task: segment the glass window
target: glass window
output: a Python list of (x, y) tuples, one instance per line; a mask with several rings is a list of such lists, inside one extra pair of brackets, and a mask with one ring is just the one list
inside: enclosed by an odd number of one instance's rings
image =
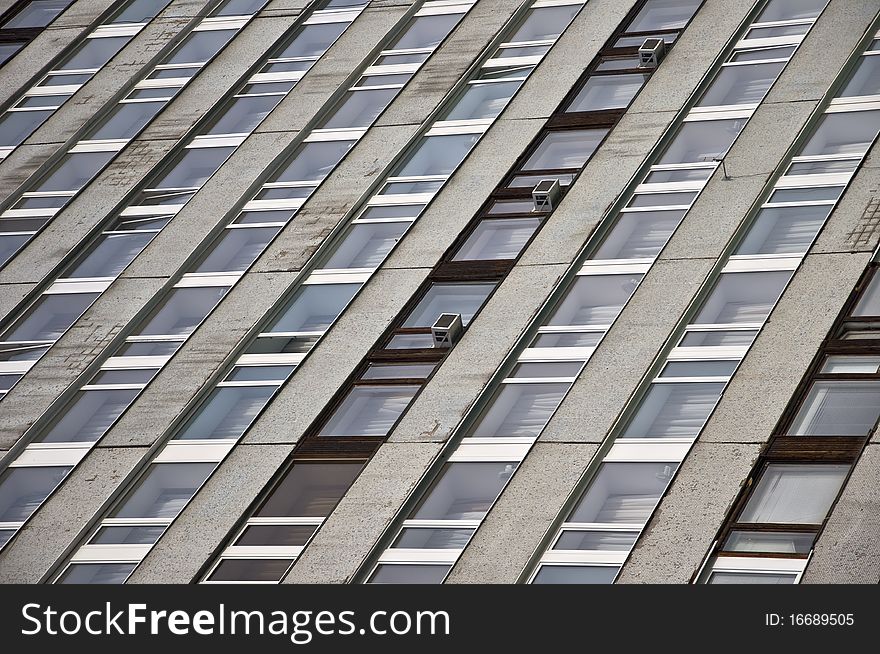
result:
[(763, 208), (735, 253), (739, 255), (801, 253), (806, 252), (830, 212), (831, 206), (818, 206), (784, 207)]
[(49, 429), (44, 431), (36, 440), (40, 442), (95, 442), (101, 438), (115, 421), (131, 403), (139, 392), (137, 389), (122, 389), (108, 390), (96, 390), (80, 391), (72, 404), (68, 405), (60, 416)]
[(20, 144), (48, 118), (53, 113), (50, 109), (46, 111), (6, 112), (0, 119), (0, 144), (7, 146), (12, 146)]
[(628, 212), (621, 213), (617, 222), (596, 253), (594, 259), (630, 259), (653, 258), (657, 256), (685, 214), (685, 210), (667, 210), (663, 211)]
[(723, 551), (793, 554), (808, 554), (816, 537), (816, 533), (748, 531), (735, 530), (730, 532), (723, 546)]
[(853, 73), (849, 81), (844, 88), (838, 95), (838, 97), (870, 96), (880, 94), (880, 56), (863, 56)]
[[(284, 95), (249, 95), (249, 96), (234, 98), (230, 104), (218, 115), (202, 133), (208, 135), (239, 134), (248, 134), (261, 123), (282, 99)], [(253, 91), (260, 92), (263, 85), (255, 85)]]
[(349, 91), (328, 120), (321, 124), (321, 128), (328, 129), (336, 129), (362, 127), (368, 127), (388, 105), (399, 92), (400, 88), (391, 88), (389, 89), (374, 89)]
[(401, 532), (391, 547), (403, 549), (464, 549), (475, 529), (405, 528)]
[(723, 157), (745, 124), (748, 119), (737, 119), (698, 121), (694, 121), (683, 123), (678, 132), (664, 152), (658, 164), (666, 164), (710, 162), (717, 158)]
[(183, 429), (174, 436), (175, 440), (206, 439), (237, 439), (244, 433), (275, 392), (276, 386), (236, 386), (215, 388), (208, 399), (187, 422)]
[(724, 67), (718, 74), (712, 84), (699, 101), (697, 106), (748, 105), (759, 103), (783, 69), (786, 62), (730, 66)]
[(2, 25), (2, 29), (14, 29), (35, 28), (44, 27), (50, 23), (74, 1), (72, 0), (31, 0), (22, 10), (17, 13), (8, 21)]
[(724, 572), (714, 571), (711, 575), (707, 583), (710, 584), (794, 584), (797, 575), (793, 573), (772, 573), (750, 572)]
[(849, 465), (807, 464), (769, 464), (762, 474), (739, 518), (738, 522), (753, 523), (806, 524), (819, 524), (823, 522), (849, 471)]
[(42, 295), (27, 311), (23, 316), (16, 321), (5, 335), (4, 341), (32, 341), (57, 340), (86, 310), (97, 297), (99, 293), (76, 293), (74, 294), (54, 294)]
[(438, 45), (445, 35), (449, 33), (461, 18), (461, 14), (440, 14), (428, 16), (420, 16), (413, 19), (408, 25), (404, 34), (387, 50), (398, 50), (422, 48), (432, 48)]
[(557, 550), (620, 551), (624, 552), (629, 551), (636, 541), (639, 531), (612, 531), (592, 530), (588, 531), (572, 530), (564, 530), (554, 545), (552, 549)]
[(853, 316), (876, 316), (880, 315), (880, 274), (875, 273), (872, 277), (870, 282), (867, 288), (858, 302), (852, 313)]
[(469, 260), (511, 260), (516, 258), (534, 233), (541, 224), (540, 219), (508, 219), (482, 220), (459, 249), (452, 259), (456, 261)]
[(210, 148), (191, 148), (187, 149), (170, 171), (154, 183), (151, 182), (153, 188), (200, 188), (233, 152), (236, 147), (214, 147)]
[(372, 269), (377, 267), (394, 246), (409, 226), (410, 222), (390, 222), (386, 223), (357, 223), (348, 227), (347, 232), (341, 243), (332, 251), (320, 267), (327, 269), (363, 268)]
[(761, 13), (757, 22), (765, 22), (817, 18), (829, 0), (771, 0), (766, 7)]
[(403, 386), (405, 385), (373, 386), (360, 385), (352, 388), (345, 398), (321, 430), (319, 436), (387, 436), (398, 419), (409, 405), (413, 397), (421, 387), (417, 385)]
[(211, 12), (211, 16), (227, 16), (250, 15), (255, 13), (265, 5), (268, 0), (228, 0), (219, 7)]
[(825, 114), (820, 124), (801, 152), (805, 156), (829, 154), (862, 154), (866, 152), (880, 129), (880, 110)]
[(220, 562), (208, 579), (216, 582), (231, 581), (276, 582), (281, 580), (293, 561), (292, 559), (225, 559)]
[(646, 523), (660, 498), (674, 475), (678, 464), (665, 462), (623, 463), (603, 463), (598, 473), (568, 518), (566, 522), (641, 525)]
[(231, 229), (225, 230), (220, 239), (216, 241), (199, 265), (195, 268), (194, 272), (199, 273), (242, 271), (246, 270), (262, 252), (270, 241), (278, 232), (280, 228), (276, 227), (267, 227), (263, 228)]
[(612, 584), (620, 566), (589, 566), (567, 565), (542, 565), (532, 582), (534, 584)]
[(503, 384), (478, 424), (473, 431), (473, 437), (537, 437), (545, 426), (560, 403), (571, 384), (567, 382), (555, 383), (529, 383)]
[(704, 382), (702, 383), (653, 383), (640, 404), (637, 412), (627, 426), (623, 434), (623, 438), (692, 438), (697, 436), (720, 398), (725, 382)]
[(383, 564), (378, 566), (368, 582), (372, 584), (441, 584), (451, 566), (449, 565), (431, 565), (409, 564), (404, 565), (396, 564)]
[(140, 23), (148, 21), (160, 13), (170, 2), (170, 0), (135, 0), (129, 3), (111, 20), (112, 24), (129, 23)]
[(71, 467), (54, 466), (52, 467), (17, 467), (7, 468), (0, 476), (0, 522), (20, 522), (28, 519), (32, 514), (61, 482)]
[(361, 379), (365, 380), (372, 379), (424, 379), (428, 377), (436, 366), (432, 363), (422, 364), (414, 363), (416, 364), (370, 364), (368, 369), (361, 375)]
[(135, 487), (127, 493), (126, 498), (110, 513), (113, 518), (175, 518), (216, 466), (216, 463), (154, 463), (140, 479)]
[(761, 323), (766, 319), (779, 296), (791, 276), (791, 271), (732, 273), (722, 274), (709, 296), (703, 303), (699, 313), (691, 324)]
[(566, 27), (572, 19), (580, 10), (583, 5), (577, 4), (561, 6), (531, 9), (524, 21), (517, 30), (506, 42), (510, 43), (556, 39)]
[(454, 105), (442, 116), (441, 120), (465, 120), (490, 119), (499, 115), (521, 84), (522, 80), (509, 81), (484, 84), (470, 84)]
[(142, 325), (138, 333), (142, 335), (185, 335), (190, 333), (218, 303), (228, 289), (227, 287), (194, 287), (192, 288), (176, 288), (166, 298), (159, 308), (155, 309)]
[(815, 381), (811, 388), (787, 432), (791, 435), (817, 436), (865, 436), (872, 431), (880, 414), (880, 381)]
[(361, 286), (356, 284), (308, 285), (303, 286), (290, 306), (272, 325), (271, 332), (309, 332), (322, 331), (328, 328)]
[(684, 27), (701, 4), (701, 0), (649, 0), (625, 30), (629, 32), (637, 32), (676, 29)]
[(143, 249), (155, 236), (155, 233), (148, 232), (144, 233), (134, 233), (126, 234), (108, 234), (102, 235), (96, 244), (82, 256), (63, 274), (63, 278), (87, 278), (116, 277)]
[(326, 177), (341, 160), (352, 146), (355, 141), (325, 141), (321, 142), (309, 142), (299, 148), (293, 160), (274, 180), (280, 182), (307, 181), (317, 181)]
[(92, 179), (116, 153), (112, 152), (77, 152), (67, 154), (62, 160), (42, 181), (36, 190), (43, 192), (68, 191), (76, 191), (80, 189)]
[(707, 360), (705, 361), (669, 361), (665, 366), (660, 376), (665, 377), (679, 378), (686, 377), (728, 377), (733, 374), (739, 362), (738, 360)]
[(345, 30), (349, 26), (349, 22), (340, 22), (305, 25), (296, 35), (291, 42), (276, 58), (301, 57), (316, 57), (322, 55), (330, 46)]
[(61, 584), (122, 584), (137, 565), (136, 563), (105, 563), (83, 564), (78, 563), (68, 566), (64, 572), (55, 582)]
[(164, 101), (148, 102), (125, 103), (119, 104), (107, 117), (102, 120), (99, 128), (87, 136), (91, 140), (110, 139), (130, 139), (137, 135), (144, 127), (165, 105)]
[[(7, 42), (5, 43), (0, 43), (0, 66), (16, 54), (26, 43), (20, 42)], [(6, 542), (3, 540), (4, 532), (0, 532), (0, 548)]]
[(462, 325), (467, 325), (482, 306), (488, 296), (495, 287), (495, 283), (438, 283), (432, 285), (425, 295), (403, 323), (403, 327), (429, 327), (433, 325), (441, 314), (448, 313), (461, 314)]
[(566, 112), (583, 112), (626, 108), (644, 84), (648, 78), (648, 74), (622, 74), (620, 75), (599, 75), (590, 77), (577, 95), (567, 107)]
[(595, 151), (604, 137), (607, 133), (608, 129), (585, 129), (583, 130), (558, 130), (548, 132), (536, 149), (522, 166), (520, 170), (529, 170), (571, 168), (581, 168)]
[(305, 463), (297, 462), (274, 489), (255, 514), (256, 517), (325, 517), (330, 513), (354, 481), (364, 466), (364, 462), (335, 462)]
[(419, 145), (409, 156), (405, 163), (395, 171), (394, 176), (404, 177), (413, 176), (450, 175), (464, 159), (479, 138), (480, 134), (455, 134), (428, 137), (422, 138)]
[(72, 52), (58, 68), (62, 70), (95, 70), (100, 68), (108, 62), (127, 43), (132, 39), (128, 36), (118, 36), (120, 37), (97, 38), (87, 39)]
[(513, 462), (456, 462), (445, 464), (438, 477), (410, 515), (410, 519), (431, 520), (478, 520), (482, 519), (515, 469), (517, 464)]
[(641, 280), (642, 275), (583, 275), (578, 277), (554, 312), (547, 325), (552, 326), (577, 325), (609, 325), (617, 316)]
[(239, 30), (233, 29), (225, 30), (207, 30), (190, 33), (173, 53), (161, 63), (165, 64), (177, 64), (204, 63), (208, 61), (228, 43)]
[(235, 546), (304, 546), (317, 529), (317, 525), (252, 525), (247, 527), (235, 541)]

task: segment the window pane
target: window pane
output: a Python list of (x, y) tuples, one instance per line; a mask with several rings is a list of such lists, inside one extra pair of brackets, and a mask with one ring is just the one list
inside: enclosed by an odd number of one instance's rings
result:
[(880, 57), (876, 56), (863, 56), (848, 82), (844, 88), (838, 95), (838, 97), (846, 97), (876, 95), (880, 94)]
[(468, 85), (466, 90), (450, 110), (442, 115), (441, 120), (459, 120), (490, 119), (499, 115), (521, 84), (522, 80), (511, 81), (483, 84), (474, 84)]
[(78, 152), (71, 154), (67, 154), (49, 175), (41, 181), (37, 190), (41, 192), (70, 191), (77, 191), (89, 182), (115, 154), (114, 152)]
[(759, 103), (784, 67), (786, 62), (730, 66), (722, 68), (709, 88), (698, 103), (698, 106), (712, 106), (750, 104), (755, 104)]
[(204, 63), (215, 55), (238, 31), (234, 29), (226, 30), (213, 30), (193, 32), (183, 41), (181, 45), (171, 56), (166, 58), (162, 63), (167, 64)]
[(677, 466), (675, 463), (603, 463), (598, 473), (568, 518), (566, 522), (620, 524), (645, 524), (654, 508), (671, 480)]
[(416, 564), (400, 565), (392, 565), (384, 564), (378, 566), (368, 583), (379, 584), (440, 584), (451, 567), (447, 565), (420, 565)]
[(155, 233), (132, 233), (130, 234), (115, 234), (103, 235), (98, 242), (63, 275), (64, 278), (82, 278), (115, 277), (132, 261), (155, 236)]
[(583, 166), (596, 149), (607, 132), (607, 129), (587, 129), (583, 130), (573, 130), (551, 131), (544, 137), (538, 147), (523, 165), (520, 170), (530, 170), (568, 168), (579, 168)]
[(653, 384), (639, 406), (638, 411), (626, 428), (623, 438), (689, 438), (696, 437), (718, 401), (725, 384), (721, 381), (707, 383), (685, 383)]
[(638, 531), (583, 531), (565, 530), (551, 549), (558, 550), (619, 551), (624, 552), (629, 551), (637, 539)]
[(216, 305), (228, 289), (224, 287), (195, 287), (191, 288), (175, 288), (165, 300), (144, 322), (142, 328), (137, 332), (141, 335), (185, 335), (190, 333)]
[(581, 8), (581, 5), (566, 5), (568, 6), (548, 7), (530, 10), (525, 20), (518, 29), (507, 41), (511, 43), (516, 42), (532, 41), (553, 39), (559, 35)]
[(304, 546), (311, 536), (315, 533), (317, 526), (313, 525), (252, 525), (247, 527), (235, 542), (235, 546), (282, 546), (286, 547), (297, 546)]
[(110, 60), (131, 38), (127, 36), (86, 39), (64, 62), (58, 69), (67, 70), (92, 70), (100, 68)]
[(55, 583), (64, 584), (122, 584), (137, 564), (133, 563), (98, 563), (94, 564), (71, 564)]
[(517, 464), (512, 462), (455, 462), (445, 464), (439, 476), (410, 515), (410, 519), (439, 520), (481, 520), (515, 469)]
[(391, 548), (416, 549), (464, 549), (475, 529), (412, 528), (404, 528), (393, 544)]
[(364, 467), (364, 462), (322, 463), (296, 463), (272, 491), (259, 510), (255, 513), (255, 517), (327, 517)]
[(87, 139), (93, 140), (108, 139), (130, 139), (137, 135), (144, 127), (165, 105), (165, 101), (155, 102), (120, 103), (107, 117), (102, 120), (98, 129), (88, 134)]
[(328, 328), (361, 286), (360, 284), (322, 284), (303, 286), (290, 306), (272, 325), (271, 329), (266, 331), (279, 332), (299, 332), (322, 331)]
[(851, 466), (845, 465), (769, 464), (763, 473), (739, 518), (738, 522), (767, 523), (816, 524), (823, 522)]
[(864, 436), (872, 431), (880, 413), (880, 382), (872, 381), (817, 381), (812, 386), (787, 433), (791, 435), (822, 436)]
[(720, 277), (711, 293), (704, 302), (693, 324), (761, 323), (766, 319), (792, 273), (788, 271), (775, 271), (773, 272), (738, 273), (725, 273)]
[(244, 271), (253, 263), (280, 228), (272, 227), (265, 228), (227, 229), (194, 271), (198, 273)]
[(567, 382), (559, 383), (538, 383), (504, 384), (493, 398), (491, 404), (472, 433), (473, 437), (537, 437), (555, 411), (571, 384)]
[(824, 374), (873, 374), (877, 372), (880, 367), (880, 357), (876, 356), (867, 356), (855, 355), (851, 356), (843, 355), (827, 356), (820, 372)]
[(148, 21), (160, 13), (170, 2), (170, 0), (135, 0), (130, 3), (111, 20), (112, 24), (129, 23), (139, 23)]
[(480, 222), (452, 259), (456, 261), (467, 260), (510, 260), (516, 258), (541, 223), (540, 219), (510, 219), (484, 220)]
[(30, 341), (57, 340), (86, 310), (97, 297), (99, 293), (76, 293), (74, 294), (54, 294), (42, 295), (10, 329), (4, 336), (4, 341)]
[(226, 559), (221, 561), (208, 579), (212, 581), (239, 581), (272, 582), (280, 581), (293, 561), (288, 559)]
[(831, 206), (805, 206), (801, 207), (778, 207), (761, 209), (757, 219), (750, 228), (746, 237), (737, 249), (736, 253), (741, 255), (797, 253), (805, 252), (823, 224), (830, 211)]
[(51, 467), (19, 467), (7, 468), (0, 476), (0, 522), (18, 522), (27, 520), (46, 498), (61, 482), (71, 468), (63, 466)]
[[(0, 66), (17, 53), (25, 44), (20, 42), (11, 42), (9, 43), (0, 43)], [(6, 543), (4, 539), (6, 532), (0, 530), (0, 548)]]
[(816, 537), (816, 533), (774, 532), (742, 531), (732, 531), (726, 540), (722, 549), (726, 551), (775, 553), (790, 554), (808, 554)]
[(310, 142), (305, 144), (297, 150), (297, 154), (293, 160), (274, 180), (281, 182), (304, 181), (319, 181), (329, 174), (351, 147), (355, 141), (326, 141), (324, 142)]
[(187, 149), (175, 166), (157, 182), (151, 182), (153, 188), (200, 188), (228, 157), (234, 151), (235, 147), (214, 147), (212, 148), (193, 148)]
[(158, 463), (150, 466), (147, 472), (143, 475), (134, 489), (129, 492), (123, 502), (111, 513), (111, 517), (120, 518), (163, 518), (174, 519), (215, 467), (216, 463)]
[(63, 10), (73, 2), (73, 0), (32, 0), (20, 11), (2, 26), (3, 29), (15, 29), (44, 27), (54, 20)]
[(651, 258), (657, 256), (685, 214), (685, 210), (672, 210), (668, 211), (623, 212), (617, 222), (596, 253), (594, 259), (628, 259)]
[(409, 315), (403, 325), (405, 327), (430, 327), (436, 322), (440, 315), (445, 313), (460, 314), (463, 325), (467, 326), (475, 314), (482, 306), (488, 296), (495, 287), (495, 283), (477, 283), (443, 284), (439, 283), (431, 286), (429, 290)]
[[(283, 98), (283, 95), (259, 95), (235, 98), (227, 107), (202, 133), (209, 135), (236, 134), (248, 134), (259, 125)], [(258, 89), (263, 85), (257, 85)]]
[(649, 75), (644, 74), (622, 74), (620, 75), (602, 75), (590, 77), (581, 90), (567, 108), (567, 112), (579, 112), (626, 108), (644, 84)]
[(880, 110), (833, 113), (824, 115), (820, 124), (801, 152), (803, 156), (827, 154), (861, 154), (865, 153), (880, 129)]
[(20, 144), (48, 118), (53, 113), (50, 109), (46, 111), (8, 112), (0, 117), (0, 145), (8, 146), (12, 146)]
[(165, 530), (165, 526), (108, 526), (101, 527), (89, 541), (90, 544), (153, 544), (159, 539)]
[(880, 275), (874, 274), (867, 288), (862, 295), (853, 311), (853, 316), (880, 316)]
[(332, 252), (320, 267), (330, 269), (363, 268), (372, 269), (378, 266), (410, 225), (410, 222), (391, 222), (387, 223), (358, 223), (349, 227), (343, 240)]
[(765, 22), (804, 19), (814, 18), (818, 16), (829, 0), (771, 0), (758, 18), (758, 22)]
[(200, 439), (237, 439), (244, 433), (271, 397), (275, 390), (275, 386), (223, 387), (215, 389), (206, 403), (199, 408), (183, 429), (174, 436), (175, 440)]
[(796, 574), (774, 573), (740, 572), (713, 572), (708, 582), (710, 584), (795, 584)]
[(362, 127), (368, 127), (388, 105), (400, 90), (396, 88), (390, 89), (378, 89), (349, 91), (342, 102), (328, 120), (322, 124), (320, 128), (331, 129)]
[(611, 584), (619, 569), (619, 566), (584, 566), (542, 565), (532, 582), (534, 584)]
[(417, 148), (400, 168), (395, 171), (394, 176), (406, 177), (411, 176), (446, 175), (451, 174), (466, 156), (479, 138), (480, 134), (458, 134), (452, 135), (435, 136), (423, 138)]
[(37, 440), (41, 442), (95, 442), (103, 436), (110, 427), (135, 398), (139, 391), (134, 388), (124, 390), (92, 390), (79, 392), (74, 402), (66, 407), (60, 417), (55, 420), (51, 428), (43, 432)]
[(747, 119), (730, 119), (726, 120), (718, 120), (687, 122), (682, 125), (677, 134), (669, 145), (658, 163), (663, 164), (710, 162), (714, 159), (723, 157), (734, 140), (746, 123)]
[(388, 50), (397, 50), (434, 47), (439, 44), (442, 39), (455, 25), (461, 18), (461, 14), (442, 14), (429, 16), (419, 16), (410, 22), (404, 34)]
[(296, 57), (311, 57), (320, 56), (345, 30), (350, 23), (344, 22), (306, 25), (294, 38), (288, 46), (279, 54), (277, 58)]
[(638, 275), (581, 275), (576, 281), (546, 324), (550, 326), (579, 325), (608, 325), (615, 319), (637, 286), (642, 276)]
[(406, 409), (420, 386), (354, 386), (321, 430), (319, 436), (386, 436), (397, 420)]

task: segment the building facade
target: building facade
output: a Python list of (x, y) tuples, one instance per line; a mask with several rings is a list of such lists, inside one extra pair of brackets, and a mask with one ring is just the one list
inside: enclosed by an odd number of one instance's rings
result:
[(880, 457), (875, 430), (880, 414), (880, 193), (875, 143), (880, 132), (880, 6), (866, 0), (0, 0), (0, 567), (4, 583), (880, 583)]

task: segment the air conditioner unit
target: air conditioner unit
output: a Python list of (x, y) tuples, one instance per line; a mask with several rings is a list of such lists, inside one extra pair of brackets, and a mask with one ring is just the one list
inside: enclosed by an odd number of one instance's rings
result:
[(437, 348), (448, 348), (455, 344), (463, 331), (462, 319), (460, 314), (446, 313), (442, 313), (432, 326), (431, 330), (433, 337), (433, 345)]
[(561, 197), (561, 186), (558, 179), (543, 179), (533, 189), (532, 194), (534, 205), (534, 210), (544, 212), (553, 210)]
[(665, 54), (665, 43), (663, 39), (654, 37), (647, 38), (639, 48), (639, 67), (644, 68), (656, 68)]

